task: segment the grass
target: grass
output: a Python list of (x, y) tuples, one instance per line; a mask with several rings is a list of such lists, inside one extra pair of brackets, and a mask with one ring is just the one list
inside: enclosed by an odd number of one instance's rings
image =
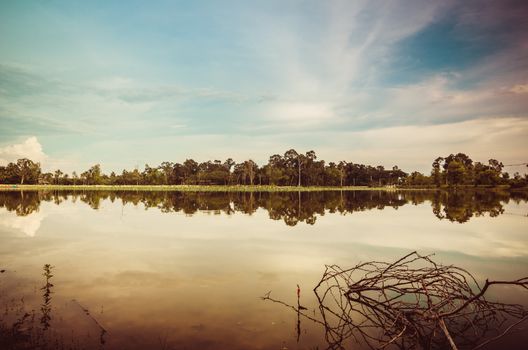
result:
[(193, 192), (291, 192), (338, 191), (349, 191), (394, 190), (394, 188), (358, 186), (334, 187), (324, 187), (316, 186), (302, 187), (292, 186), (248, 185), (230, 185), (226, 186), (222, 185), (0, 185), (0, 191), (24, 190), (27, 191), (41, 191), (50, 190), (55, 191), (68, 190), (79, 191), (91, 190), (118, 191), (170, 191)]
[[(261, 185), (30, 185), (8, 184), (0, 184), (0, 191), (9, 191), (18, 190), (31, 191), (167, 191), (190, 192), (306, 192), (329, 191), (392, 191), (396, 190), (403, 191), (407, 190), (420, 191), (425, 191), (448, 190), (453, 188), (445, 186), (439, 187), (400, 187), (396, 188), (388, 187), (348, 186), (341, 187), (337, 186), (283, 186)], [(480, 187), (468, 186), (460, 186), (455, 189), (462, 190), (489, 190), (493, 191), (502, 190), (508, 190), (510, 186), (497, 186), (493, 187), (487, 186)], [(527, 191), (527, 188), (516, 189), (516, 191)]]

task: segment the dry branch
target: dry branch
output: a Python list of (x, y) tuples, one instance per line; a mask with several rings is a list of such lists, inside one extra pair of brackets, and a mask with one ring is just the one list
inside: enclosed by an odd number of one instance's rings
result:
[(491, 285), (510, 285), (528, 289), (528, 277), (512, 281), (486, 281), (482, 287), (468, 271), (455, 266), (445, 266), (435, 263), (430, 256), (421, 256), (415, 251), (392, 263), (372, 261), (359, 264), (352, 268), (343, 269), (335, 265), (327, 266), (322, 278), (314, 289), (319, 305), (319, 314), (317, 318), (309, 317), (293, 306), (272, 298), (268, 295), (262, 299), (278, 302), (291, 308), (301, 315), (323, 325), (329, 349), (345, 349), (345, 343), (351, 341), (361, 342), (372, 349), (396, 348), (401, 349), (446, 349), (479, 348), (488, 343), (497, 340), (513, 330), (521, 322), (528, 319), (528, 311), (521, 305), (507, 304), (486, 300), (485, 295)]

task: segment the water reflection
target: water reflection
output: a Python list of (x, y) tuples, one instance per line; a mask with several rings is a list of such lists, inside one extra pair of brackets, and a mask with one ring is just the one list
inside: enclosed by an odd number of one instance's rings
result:
[[(523, 305), (489, 301), (483, 296), (488, 284), (480, 285), (468, 271), (452, 265), (442, 266), (413, 252), (395, 262), (363, 262), (352, 268), (342, 269), (336, 265), (328, 266), (317, 286), (304, 289), (301, 298), (301, 287), (296, 284), (296, 300), (294, 305), (272, 297), (269, 291), (262, 299), (286, 306), (285, 310), (270, 309), (273, 320), (282, 312), (294, 311), (296, 318), (284, 318), (279, 329), (268, 329), (264, 332), (241, 327), (244, 322), (237, 322), (236, 326), (225, 324), (232, 332), (249, 333), (253, 342), (245, 343), (222, 332), (211, 334), (211, 324), (193, 323), (188, 327), (193, 334), (177, 332), (185, 318), (164, 308), (156, 316), (163, 318), (170, 314), (169, 323), (180, 324), (171, 331), (156, 327), (155, 334), (147, 334), (149, 345), (136, 344), (135, 331), (111, 320), (124, 316), (115, 309), (106, 322), (97, 321), (103, 312), (96, 317), (76, 299), (54, 301), (52, 321), (52, 295), (54, 286), (51, 282), (53, 266), (44, 264), (44, 281), (40, 318), (30, 300), (26, 303), (25, 298), (30, 295), (28, 286), (12, 292), (18, 297), (4, 297), (11, 293), (0, 292), (0, 349), (38, 349), (42, 350), (69, 349), (190, 349), (370, 349), (450, 349), (449, 340), (454, 341), (459, 349), (476, 349), (486, 345), (485, 349), (517, 348), (527, 340), (522, 327), (528, 320), (528, 309)], [(514, 281), (495, 281), (489, 283), (511, 287), (526, 288), (527, 277)], [(254, 308), (229, 311), (261, 318), (264, 308)], [(149, 327), (149, 320), (142, 312), (140, 320), (127, 315), (127, 320)], [(289, 345), (280, 347), (273, 335), (290, 337)], [(151, 308), (162, 300), (152, 300), (153, 293), (146, 308)], [(205, 308), (193, 318), (202, 318), (209, 310)], [(143, 306), (128, 302), (127, 307), (138, 309)], [(293, 335), (287, 329), (293, 322), (295, 326)], [(425, 259), (430, 265), (413, 265)], [(243, 302), (235, 300), (234, 306), (244, 306)], [(225, 342), (220, 342), (211, 336), (223, 337)], [(56, 285), (58, 290), (64, 287), (64, 281)], [(185, 298), (181, 304), (189, 303), (189, 298)], [(101, 324), (109, 325), (110, 333)]]
[[(258, 297), (271, 290), (273, 295), (312, 316), (319, 304), (311, 292), (326, 264), (352, 266), (361, 261), (393, 261), (414, 249), (428, 254), (435, 251), (442, 264), (460, 266), (474, 272), (480, 283), (488, 277), (498, 280), (508, 280), (524, 275), (528, 268), (528, 241), (526, 237), (526, 198), (509, 193), (365, 192), (288, 193), (66, 192), (0, 192), (0, 324), (10, 327), (29, 313), (17, 329), (22, 332), (33, 326), (69, 349), (230, 349), (325, 349), (324, 330), (287, 309), (259, 301)], [(45, 279), (42, 275), (43, 264), (54, 266), (51, 291), (49, 328), (44, 332), (41, 323)], [(505, 302), (527, 305), (527, 291), (501, 290), (489, 296)], [(18, 228), (25, 222), (41, 217), (42, 221), (35, 238), (27, 239)], [(10, 349), (0, 342), (0, 349)], [(467, 222), (460, 226), (450, 222)]]
[(54, 285), (51, 282), (53, 267), (49, 264), (45, 264), (43, 268), (44, 284), (40, 289), (42, 291), (40, 307), (40, 316), (35, 309), (36, 303), (32, 305), (31, 301), (26, 301), (26, 294), (17, 292), (16, 297), (5, 298), (6, 294), (2, 293), (0, 300), (3, 311), (0, 320), (0, 348), (5, 349), (51, 349), (59, 344), (59, 339), (54, 339), (54, 345), (50, 345), (50, 339), (55, 338), (55, 334), (51, 334), (47, 331), (52, 327), (52, 297)]
[(8, 191), (0, 192), (0, 206), (15, 212), (17, 216), (26, 216), (39, 211), (41, 202), (51, 202), (59, 205), (65, 201), (80, 201), (87, 204), (95, 210), (99, 209), (104, 201), (121, 201), (123, 205), (143, 205), (146, 209), (155, 208), (165, 213), (176, 212), (192, 215), (200, 211), (231, 215), (236, 212), (252, 214), (260, 208), (265, 209), (272, 220), (282, 220), (287, 226), (294, 226), (301, 222), (312, 225), (316, 223), (318, 217), (328, 213), (351, 214), (355, 212), (390, 207), (397, 209), (408, 204), (417, 205), (427, 202), (431, 203), (432, 212), (438, 219), (461, 223), (467, 222), (473, 217), (485, 215), (496, 217), (504, 213), (504, 205), (512, 201), (517, 203), (528, 200), (528, 193), (490, 190), (486, 191), (466, 191), (453, 192), (441, 191), (406, 191), (400, 192), (386, 191), (278, 192), (244, 192), (240, 193), (230, 192), (167, 192), (157, 191), (153, 192), (141, 191), (46, 191), (40, 192)]
[(14, 216), (10, 211), (0, 208), (0, 226), (10, 229), (14, 229), (15, 231), (19, 231), (30, 237), (34, 237), (36, 233), (39, 229), (43, 220), (47, 215), (41, 211), (36, 211), (29, 215), (20, 216), (15, 213)]
[[(32, 282), (19, 280), (15, 271), (9, 271), (1, 270), (9, 276), (4, 275), (0, 281), (0, 310), (0, 349), (11, 350), (33, 349), (46, 350), (68, 349), (72, 350), (89, 349), (103, 349), (106, 341), (105, 339), (106, 331), (87, 309), (74, 299), (70, 301), (62, 300), (58, 303), (53, 297), (55, 285), (51, 281), (54, 276), (53, 271), (55, 267), (45, 263), (43, 267), (43, 287), (31, 286)], [(99, 337), (92, 335), (99, 333)]]

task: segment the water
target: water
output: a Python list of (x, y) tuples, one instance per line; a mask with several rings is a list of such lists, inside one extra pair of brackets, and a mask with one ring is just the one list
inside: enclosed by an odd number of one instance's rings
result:
[[(317, 305), (312, 290), (321, 277), (326, 263), (349, 267), (361, 261), (392, 261), (414, 250), (424, 254), (434, 253), (436, 262), (456, 265), (471, 271), (477, 280), (494, 279), (508, 280), (528, 275), (528, 204), (526, 195), (500, 192), (393, 192), (217, 193), (65, 191), (59, 192), (0, 192), (0, 270), (0, 304), (2, 312), (0, 348), (15, 348), (21, 344), (48, 345), (52, 348), (111, 349), (325, 349), (324, 330), (303, 318), (298, 329), (296, 313), (286, 307), (258, 298), (271, 291), (271, 296), (290, 304), (297, 304), (297, 283), (301, 290), (301, 302), (312, 315)], [(492, 287), (489, 296), (502, 302), (528, 304), (528, 291), (510, 287)], [(517, 332), (498, 344), (514, 346), (527, 340)], [(6, 332), (20, 319), (19, 337), (15, 339)], [(47, 287), (43, 267), (46, 263), (53, 267)]]

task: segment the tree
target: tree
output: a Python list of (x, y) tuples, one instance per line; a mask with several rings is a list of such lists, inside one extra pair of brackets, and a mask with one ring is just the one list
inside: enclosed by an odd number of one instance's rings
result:
[(171, 184), (172, 180), (172, 175), (174, 167), (174, 164), (170, 162), (162, 162), (159, 168), (162, 172), (164, 177), (164, 184), (168, 185)]
[(452, 185), (458, 185), (463, 184), (466, 173), (466, 169), (463, 164), (459, 161), (458, 160), (454, 160), (449, 163), (449, 164), (447, 168), (447, 179), (449, 184)]
[(117, 176), (115, 172), (113, 171), (112, 171), (108, 179), (107, 184), (113, 185), (117, 184)]
[(89, 173), (88, 175), (88, 171), (84, 171), (86, 172), (81, 173), (80, 178), (83, 184), (83, 185), (87, 184)]
[(325, 166), (324, 161), (316, 161), (317, 157), (314, 151), (312, 150), (305, 153), (305, 155), (300, 157), (302, 162), (301, 165), (304, 169), (304, 186), (312, 186), (320, 184), (324, 180)]
[(48, 173), (41, 173), (39, 177), (38, 182), (40, 184), (52, 184), (53, 182), (53, 174), (50, 172), (46, 172)]
[[(455, 155), (451, 153), (448, 157), (444, 158), (444, 162), (443, 167), (445, 171), (446, 185), (457, 185), (465, 183), (472, 183), (473, 173), (473, 161), (466, 154), (462, 153), (458, 153)], [(452, 169), (457, 171), (457, 174), (449, 175)], [(451, 179), (455, 179), (456, 183), (451, 183)], [(451, 166), (452, 162), (456, 162), (456, 163)], [(462, 175), (462, 178), (458, 177)]]
[[(406, 178), (408, 174), (401, 170), (399, 167), (395, 165), (390, 173), (390, 179), (394, 178), (396, 182), (396, 183), (400, 183), (402, 180)], [(430, 179), (428, 177), (424, 176), (425, 177), (428, 179)]]
[(291, 149), (284, 153), (284, 158), (285, 164), (290, 171), (292, 176), (291, 179), (290, 184), (293, 184), (294, 176), (295, 171), (297, 174), (297, 186), (301, 187), (302, 183), (301, 169), (308, 166), (312, 165), (317, 157), (314, 151), (309, 151), (304, 155), (298, 152), (293, 149)]
[(142, 183), (145, 184), (156, 185), (160, 185), (163, 181), (163, 175), (159, 173), (159, 168), (155, 167), (151, 167), (147, 164), (145, 164), (145, 168), (142, 174)]
[(491, 165), (486, 165), (476, 161), (474, 168), (474, 184), (476, 185), (493, 186), (498, 184), (501, 182), (500, 171), (502, 168), (501, 164), (494, 160), (490, 160), (489, 163)]
[(266, 170), (266, 173), (268, 177), (269, 184), (274, 185), (279, 185), (285, 180), (286, 176), (285, 162), (281, 155), (276, 154), (269, 157), (269, 159)]
[[(297, 168), (298, 172), (298, 177), (297, 175), (298, 182), (298, 186), (301, 186), (301, 166), (302, 162), (301, 155), (294, 150), (295, 149), (291, 149), (287, 151), (286, 151), (284, 155), (284, 157), (287, 167), (292, 170), (296, 168)], [(292, 182), (291, 180), (290, 184), (293, 184), (293, 180)]]
[(79, 179), (85, 184), (93, 185), (106, 184), (143, 184), (147, 185), (176, 184), (213, 184), (217, 185), (240, 184), (266, 184), (284, 186), (378, 186), (400, 184), (426, 186), (446, 184), (454, 186), (465, 185), (477, 185), (495, 186), (503, 183), (516, 188), (526, 186), (526, 179), (508, 175), (502, 172), (504, 165), (498, 160), (490, 159), (487, 164), (475, 162), (464, 153), (451, 154), (446, 157), (438, 157), (433, 161), (430, 176), (415, 172), (409, 176), (397, 166), (387, 169), (382, 166), (375, 166), (354, 163), (343, 160), (338, 163), (331, 162), (327, 164), (324, 160), (318, 160), (314, 150), (301, 154), (291, 148), (282, 155), (276, 154), (270, 156), (267, 164), (260, 167), (251, 159), (238, 164), (229, 158), (224, 162), (217, 160), (198, 163), (192, 159), (187, 159), (183, 164), (166, 161), (157, 166), (152, 167), (147, 164), (141, 173), (136, 169), (132, 171), (123, 170), (121, 174), (114, 173), (109, 176), (103, 173), (99, 164), (93, 166), (79, 176), (74, 171), (70, 178), (59, 169), (52, 173), (41, 174), (40, 164), (27, 159), (20, 159), (15, 163), (10, 163), (5, 166), (0, 166), (0, 183), (31, 183), (76, 185)]
[(227, 173), (225, 184), (231, 183), (231, 175), (234, 167), (236, 163), (232, 158), (227, 158), (223, 165)]
[(197, 175), (199, 169), (198, 165), (199, 165), (197, 162), (192, 159), (188, 159), (183, 163), (184, 181), (186, 183), (191, 183), (196, 182), (196, 173)]
[(258, 169), (258, 167), (254, 161), (250, 159), (250, 160), (244, 162), (244, 170), (245, 174), (249, 177), (250, 183), (250, 185), (253, 185), (255, 176)]
[(342, 172), (334, 162), (330, 162), (326, 168), (325, 166), (324, 173), (324, 179), (323, 183), (326, 185), (330, 186), (341, 185), (342, 188)]
[(494, 159), (489, 159), (488, 163), (490, 168), (496, 172), (500, 174), (501, 173), (504, 166), (503, 163), (498, 161)]
[(60, 179), (63, 174), (64, 173), (60, 170), (58, 169), (54, 172), (54, 176), (55, 184), (59, 184)]
[(441, 181), (442, 179), (440, 167), (441, 167), (441, 164), (445, 158), (439, 157), (434, 160), (432, 167), (433, 169), (431, 174), (433, 179), (434, 184), (438, 187), (441, 185)]
[(33, 184), (38, 182), (38, 178), (41, 172), (40, 163), (36, 163), (26, 158), (22, 158), (17, 160), (15, 173), (20, 178), (20, 184), (24, 184), (24, 182), (29, 183), (33, 183)]
[(86, 175), (84, 177), (86, 182), (91, 185), (98, 185), (102, 183), (102, 175), (101, 168), (99, 164), (95, 164), (97, 165), (92, 166), (89, 170), (82, 174)]
[(419, 172), (416, 171), (411, 173), (407, 179), (407, 184), (411, 186), (426, 186), (430, 184), (430, 178), (426, 176)]

